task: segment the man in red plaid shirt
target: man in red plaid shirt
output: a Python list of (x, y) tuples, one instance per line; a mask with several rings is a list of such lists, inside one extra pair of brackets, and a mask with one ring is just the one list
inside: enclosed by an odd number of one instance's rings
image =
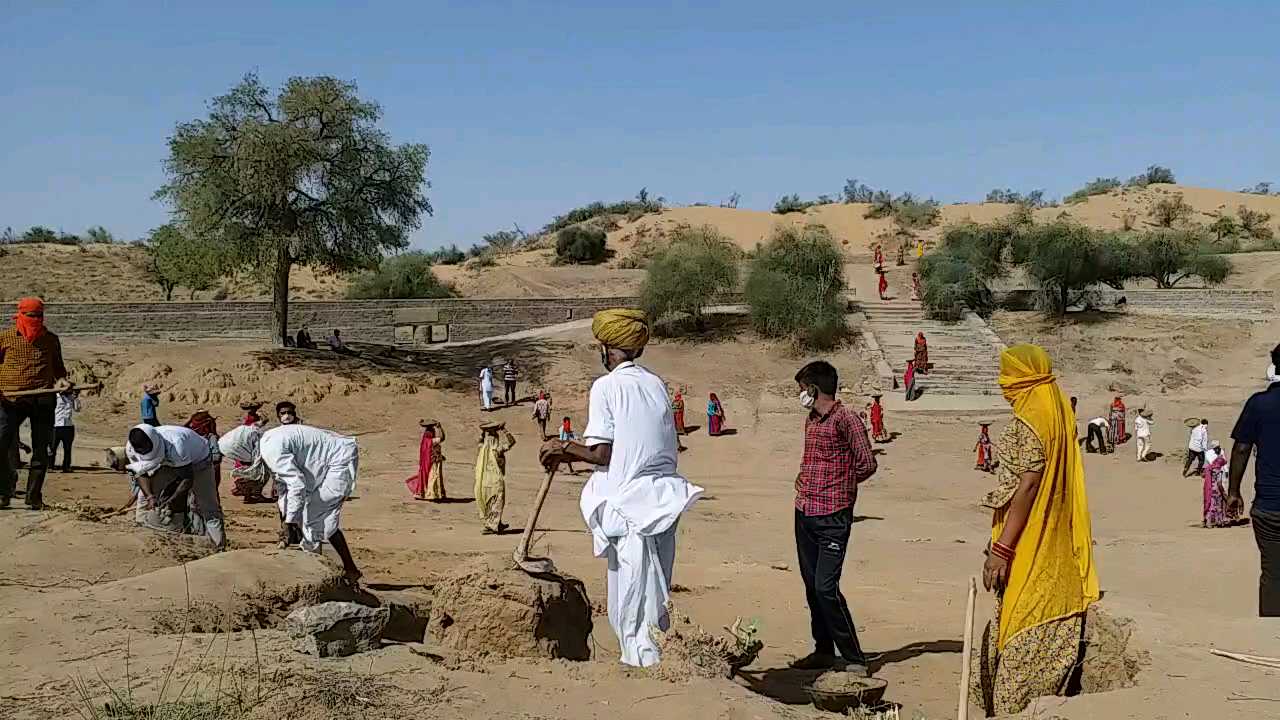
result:
[(800, 402), (809, 412), (805, 427), (805, 442), (801, 469), (796, 478), (795, 531), (800, 570), (805, 584), (815, 651), (791, 664), (797, 669), (825, 669), (835, 667), (864, 675), (868, 673), (867, 660), (859, 644), (853, 620), (839, 585), (851, 528), (858, 484), (872, 476), (878, 468), (863, 420), (837, 400), (838, 376), (836, 369), (826, 361), (815, 361), (803, 367), (794, 377), (801, 391)]

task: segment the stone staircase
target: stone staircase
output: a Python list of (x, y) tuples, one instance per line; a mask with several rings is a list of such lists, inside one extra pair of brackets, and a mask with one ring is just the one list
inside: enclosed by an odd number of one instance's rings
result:
[(917, 383), (925, 395), (957, 395), (990, 396), (1001, 394), (998, 385), (1000, 343), (998, 337), (976, 315), (955, 323), (927, 320), (919, 303), (907, 300), (892, 300), (886, 301), (863, 299), (858, 303), (865, 318), (864, 328), (870, 336), (869, 345), (879, 350), (886, 363), (877, 363), (883, 389), (893, 388), (893, 378), (898, 378), (899, 388), (906, 362), (914, 357), (914, 341), (917, 332), (923, 332), (928, 342), (930, 359), (933, 369), (926, 375), (917, 374)]

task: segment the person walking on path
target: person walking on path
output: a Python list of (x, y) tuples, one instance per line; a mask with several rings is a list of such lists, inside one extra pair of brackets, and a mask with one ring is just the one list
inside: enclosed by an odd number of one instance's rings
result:
[(601, 363), (609, 373), (595, 380), (590, 391), (587, 423), (582, 443), (557, 440), (546, 441), (540, 451), (540, 463), (549, 470), (570, 459), (593, 464), (596, 468), (582, 490), (579, 507), (592, 539), (593, 555), (607, 559), (607, 608), (609, 623), (618, 638), (622, 664), (648, 668), (662, 659), (652, 633), (670, 629), (669, 610), (679, 518), (704, 492), (678, 473), (678, 444), (666, 385), (660, 377), (636, 363), (650, 339), (646, 315), (640, 310), (610, 309), (595, 314), (591, 331), (601, 346)]
[(800, 392), (800, 405), (808, 411), (801, 468), (795, 480), (794, 527), (798, 559), (810, 614), (814, 652), (791, 663), (792, 668), (812, 670), (839, 667), (858, 674), (868, 675), (868, 662), (857, 637), (854, 621), (839, 585), (852, 527), (859, 484), (875, 474), (877, 465), (863, 422), (835, 397), (838, 387), (837, 369), (825, 361), (814, 361), (803, 367), (794, 377)]
[(1064, 693), (1083, 656), (1085, 612), (1101, 596), (1093, 558), (1093, 546), (1082, 455), (1074, 436), (1073, 410), (1057, 383), (1050, 359), (1041, 347), (1023, 344), (1009, 348), (1001, 354), (999, 385), (1014, 414), (999, 441), (997, 484), (980, 502), (993, 513), (982, 577), (984, 587), (996, 595), (995, 612), (975, 646), (976, 670), (969, 694), (991, 716), (1017, 715), (1036, 698)]
[(504, 384), (504, 404), (509, 405), (514, 405), (517, 401), (517, 382), (519, 375), (519, 370), (512, 360), (507, 360), (503, 365), (502, 369)]
[(1199, 423), (1190, 431), (1187, 451), (1182, 475), (1186, 478), (1189, 474), (1189, 470), (1193, 461), (1197, 462), (1194, 474), (1199, 475), (1203, 474), (1205, 462), (1205, 454), (1209, 449), (1209, 424), (1207, 419), (1201, 419)]
[(891, 441), (891, 436), (886, 427), (884, 420), (884, 408), (880, 401), (882, 396), (878, 394), (872, 396), (873, 400), (868, 411), (871, 428), (871, 436), (874, 441), (878, 443), (884, 443)]
[(72, 465), (72, 449), (75, 438), (74, 414), (80, 412), (82, 408), (78, 390), (65, 390), (57, 395), (54, 416), (53, 434), (47, 463), (51, 466), (57, 463), (57, 452), (60, 445), (63, 451), (63, 461), (61, 465), (61, 472), (65, 473), (70, 472)]
[(482, 534), (500, 534), (509, 527), (501, 521), (505, 503), (505, 476), (507, 464), (507, 454), (516, 444), (515, 439), (502, 422), (487, 422), (482, 424), (475, 467), (475, 478), (474, 495), (480, 516), (484, 523)]
[[(1251, 396), (1240, 413), (1231, 436), (1234, 441), (1231, 453), (1227, 499), (1228, 516), (1241, 514), (1244, 506), (1240, 491), (1244, 475), (1252, 455), (1256, 452), (1254, 496), (1250, 517), (1260, 557), (1259, 612), (1260, 617), (1280, 617), (1280, 383), (1271, 383), (1267, 389)], [(1271, 353), (1272, 364), (1280, 368), (1280, 344)]]
[(539, 391), (538, 397), (534, 404), (533, 409), (532, 416), (539, 428), (539, 435), (540, 441), (544, 441), (548, 439), (546, 430), (552, 408), (551, 400), (545, 391)]
[(442, 447), (446, 435), (441, 424), (435, 419), (424, 419), (419, 421), (419, 425), (422, 429), (418, 469), (417, 473), (406, 480), (406, 485), (416, 499), (435, 502), (447, 499), (443, 478), (443, 469), (444, 455)]
[(1147, 462), (1151, 453), (1151, 436), (1153, 421), (1153, 414), (1148, 410), (1139, 408), (1138, 415), (1134, 422), (1134, 433), (1136, 444), (1137, 458), (1139, 462)]
[(142, 389), (143, 393), (140, 402), (140, 408), (141, 422), (157, 428), (160, 424), (158, 417), (158, 408), (160, 404), (159, 394), (160, 390), (158, 385), (154, 383), (145, 383)]
[(493, 408), (493, 374), (490, 367), (486, 366), (480, 369), (479, 376), (479, 388), (483, 411), (491, 411)]
[(715, 393), (710, 393), (707, 407), (708, 429), (708, 435), (713, 437), (721, 435), (725, 428), (724, 424), (726, 420), (726, 416), (723, 405)]
[(31, 397), (6, 397), (11, 393), (34, 390), (62, 390), (70, 386), (58, 336), (44, 328), (44, 302), (37, 298), (23, 298), (18, 304), (14, 327), (0, 334), (0, 509), (8, 508), (15, 490), (19, 426), (25, 421), (30, 421), (31, 453), (28, 470), (25, 503), (29, 509), (43, 509), (42, 491), (46, 473), (51, 460), (48, 455), (53, 431), (56, 401), (53, 393)]

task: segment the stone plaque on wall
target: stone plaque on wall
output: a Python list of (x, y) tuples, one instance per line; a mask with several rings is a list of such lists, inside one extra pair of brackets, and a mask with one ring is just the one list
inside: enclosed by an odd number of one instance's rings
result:
[(411, 344), (414, 340), (414, 327), (410, 325), (397, 325), (394, 329), (394, 342), (397, 344)]
[(422, 307), (418, 308), (398, 308), (394, 310), (394, 321), (397, 325), (402, 324), (414, 324), (414, 325), (435, 323), (439, 322), (439, 309), (432, 307)]
[(435, 343), (447, 342), (449, 338), (449, 326), (445, 324), (430, 325), (430, 342)]

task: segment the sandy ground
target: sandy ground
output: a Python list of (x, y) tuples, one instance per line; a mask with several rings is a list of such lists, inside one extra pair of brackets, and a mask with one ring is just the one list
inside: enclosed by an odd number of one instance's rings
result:
[[(596, 616), (594, 659), (589, 662), (428, 660), (402, 644), (344, 661), (315, 661), (295, 655), (279, 631), (193, 636), (185, 641), (242, 672), (343, 672), (430, 694), (413, 716), (523, 718), (819, 718), (804, 702), (805, 677), (784, 669), (789, 660), (809, 651), (807, 611), (793, 550), (793, 482), (801, 449), (803, 416), (789, 378), (807, 358), (755, 341), (730, 322), (699, 342), (658, 342), (643, 360), (671, 383), (690, 385), (688, 425), (703, 426), (698, 404), (712, 390), (724, 400), (734, 435), (710, 439), (701, 428), (686, 439), (680, 470), (708, 492), (680, 524), (675, 602), (705, 628), (719, 628), (739, 617), (759, 620), (765, 651), (738, 681), (667, 682), (616, 667), (617, 645), (604, 617)], [(1155, 411), (1157, 463), (1136, 464), (1131, 443), (1112, 456), (1086, 455), (1096, 557), (1108, 611), (1133, 618), (1152, 662), (1133, 689), (1038, 704), (1038, 717), (1095, 718), (1275, 717), (1276, 672), (1211, 657), (1208, 648), (1280, 656), (1280, 629), (1256, 619), (1257, 554), (1249, 528), (1200, 529), (1200, 481), (1180, 478), (1185, 415), (1208, 417), (1214, 437), (1225, 441), (1241, 403), (1260, 383), (1262, 351), (1280, 338), (1280, 324), (1100, 317), (1052, 327), (1030, 315), (1009, 314), (993, 323), (1007, 342), (1042, 341), (1059, 360), (1064, 390), (1081, 398), (1081, 415), (1103, 411), (1116, 385)], [(343, 523), (369, 588), (420, 587), (477, 552), (511, 552), (517, 536), (482, 536), (471, 493), (475, 427), (481, 417), (471, 383), (476, 367), (498, 355), (515, 356), (526, 371), (520, 395), (547, 386), (579, 431), (585, 422), (585, 393), (601, 369), (584, 333), (463, 348), (408, 359), (348, 358), (215, 343), (121, 345), (72, 339), (66, 352), (108, 383), (78, 420), (77, 465), (99, 460), (102, 448), (120, 442), (136, 411), (136, 388), (155, 376), (166, 386), (162, 415), (173, 420), (206, 406), (230, 426), (240, 397), (298, 398), (305, 421), (358, 436), (362, 455), (358, 498), (344, 510)], [(977, 414), (941, 412), (889, 415), (895, 442), (879, 447), (880, 471), (860, 492), (855, 533), (843, 581), (861, 636), (905, 717), (954, 715), (966, 581), (980, 572), (990, 515), (976, 504), (994, 479), (971, 469)], [(101, 695), (103, 679), (118, 687), (128, 677), (141, 697), (157, 691), (180, 639), (128, 624), (101, 604), (116, 585), (195, 557), (192, 549), (163, 542), (119, 518), (93, 523), (68, 512), (0, 512), (0, 599), (9, 609), (0, 643), (0, 717), (67, 717), (74, 702), (73, 680), (82, 677)], [(562, 569), (583, 578), (593, 602), (604, 604), (604, 564), (592, 556), (576, 501), (585, 475), (557, 477), (544, 512), (538, 546)], [(539, 483), (536, 429), (527, 404), (494, 412), (515, 432), (518, 444), (511, 454), (507, 519), (519, 528)], [(453, 503), (413, 502), (402, 483), (416, 465), (418, 417), (437, 416), (447, 424), (446, 480)], [(94, 467), (50, 475), (45, 496), (59, 506), (117, 506), (128, 492), (125, 477)], [(275, 534), (272, 505), (246, 505), (223, 492), (233, 547), (267, 554)], [(835, 355), (845, 387), (856, 388), (865, 370), (852, 352)], [(206, 677), (190, 659), (176, 669), (177, 676)], [(990, 597), (981, 595), (979, 619), (990, 614)], [(999, 430), (1008, 414), (990, 410)]]

